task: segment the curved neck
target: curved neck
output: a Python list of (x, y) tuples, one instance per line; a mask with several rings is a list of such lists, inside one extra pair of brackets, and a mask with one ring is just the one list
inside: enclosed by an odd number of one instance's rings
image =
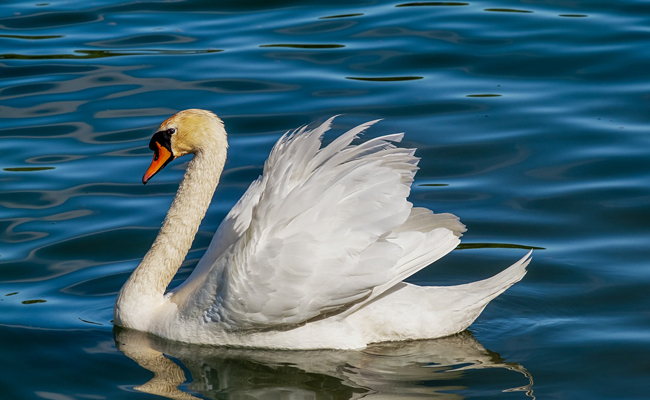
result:
[(196, 153), (190, 162), (175, 197), (159, 232), (154, 242), (142, 261), (121, 289), (116, 303), (115, 312), (116, 323), (120, 323), (128, 317), (125, 313), (145, 314), (144, 309), (161, 303), (166, 289), (179, 268), (190, 249), (201, 222), (209, 206), (224, 166), (226, 155), (226, 146), (214, 146), (214, 148)]

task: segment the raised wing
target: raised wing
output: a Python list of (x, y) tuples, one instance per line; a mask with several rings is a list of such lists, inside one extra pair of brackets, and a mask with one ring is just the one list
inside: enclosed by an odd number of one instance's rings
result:
[[(385, 290), (421, 267), (407, 273), (398, 267), (404, 252), (399, 240), (391, 239), (392, 232), (405, 223), (411, 212), (412, 205), (406, 200), (418, 163), (413, 150), (397, 148), (390, 142), (400, 142), (402, 134), (389, 135), (367, 141), (359, 145), (351, 145), (352, 140), (375, 121), (361, 125), (347, 132), (322, 149), (320, 139), (331, 123), (331, 119), (310, 132), (304, 128), (282, 137), (272, 151), (264, 167), (263, 176), (254, 183), (220, 227), (208, 251), (190, 280), (200, 282), (187, 305), (202, 313), (206, 321), (220, 322), (234, 329), (259, 329), (298, 324), (322, 316), (338, 313), (379, 294), (375, 289)], [(440, 235), (453, 249), (455, 236), (445, 229), (449, 235)]]

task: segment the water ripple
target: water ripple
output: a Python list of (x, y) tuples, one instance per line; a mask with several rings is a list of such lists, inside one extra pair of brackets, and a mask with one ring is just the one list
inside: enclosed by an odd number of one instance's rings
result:
[[(172, 284), (177, 284), (190, 274), (224, 215), (259, 174), (272, 145), (285, 131), (341, 113), (332, 127), (336, 133), (371, 119), (384, 118), (364, 138), (405, 131), (403, 146), (416, 149), (421, 160), (410, 198), (415, 205), (457, 214), (468, 228), (457, 251), (408, 279), (415, 284), (456, 284), (489, 277), (535, 247), (529, 275), (490, 304), (471, 328), (479, 340), (513, 362), (506, 363), (474, 342), (460, 349), (479, 349), (479, 361), (461, 357), (442, 368), (433, 356), (418, 364), (416, 355), (433, 349), (436, 345), (343, 355), (336, 377), (294, 365), (302, 360), (233, 353), (194, 358), (186, 348), (164, 348), (195, 375), (193, 383), (179, 386), (186, 393), (199, 389), (204, 397), (232, 396), (214, 377), (236, 373), (243, 394), (256, 382), (252, 396), (280, 396), (277, 383), (331, 399), (371, 394), (479, 397), (510, 389), (509, 396), (527, 398), (529, 381), (517, 362), (535, 371), (535, 396), (601, 399), (647, 397), (644, 372), (648, 325), (644, 291), (650, 281), (647, 222), (650, 218), (648, 107), (650, 88), (647, 64), (650, 5), (647, 1), (459, 2), (454, 1), (325, 3), (316, 1), (220, 2), (181, 0), (165, 2), (99, 2), (7, 2), (0, 17), (0, 134), (2, 141), (0, 216), (0, 334), (7, 363), (5, 393), (12, 398), (122, 398), (150, 374), (118, 352), (110, 329), (115, 294), (151, 244), (188, 163), (176, 160), (145, 187), (139, 181), (152, 156), (147, 142), (162, 120), (180, 109), (196, 107), (216, 111), (228, 127), (230, 147), (226, 169), (195, 244)], [(380, 372), (371, 365), (391, 366), (390, 360), (407, 364)], [(361, 367), (356, 357), (362, 357), (372, 368)], [(352, 385), (361, 373), (366, 385)]]

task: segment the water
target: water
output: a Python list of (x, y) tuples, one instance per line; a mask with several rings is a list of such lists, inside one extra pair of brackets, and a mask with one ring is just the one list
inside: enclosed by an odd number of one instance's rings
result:
[[(0, 118), (1, 152), (0, 343), (3, 360), (0, 390), (1, 398), (44, 399), (160, 398), (142, 392), (165, 393), (172, 398), (350, 398), (371, 397), (639, 399), (648, 397), (650, 305), (646, 295), (649, 283), (650, 160), (648, 150), (650, 3), (643, 1), (584, 1), (340, 2), (228, 2), (192, 1), (148, 2), (43, 2), (5, 3), (0, 10)], [(213, 110), (224, 119), (232, 142), (224, 177), (194, 245), (174, 284), (184, 279), (200, 257), (219, 222), (258, 173), (274, 141), (287, 130), (337, 114), (336, 132), (370, 119), (384, 118), (367, 136), (406, 131), (405, 146), (416, 146), (422, 160), (411, 198), (416, 205), (459, 215), (468, 228), (461, 248), (409, 280), (421, 284), (453, 284), (486, 278), (525, 254), (524, 248), (537, 247), (528, 276), (492, 303), (465, 334), (444, 340), (374, 346), (362, 352), (287, 353), (188, 347), (113, 328), (111, 317), (116, 293), (151, 244), (188, 161), (177, 160), (145, 187), (139, 181), (150, 161), (149, 138), (163, 118), (191, 106)]]

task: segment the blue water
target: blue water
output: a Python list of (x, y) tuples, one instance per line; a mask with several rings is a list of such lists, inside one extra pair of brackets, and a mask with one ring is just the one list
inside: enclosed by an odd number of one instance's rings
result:
[[(142, 391), (178, 398), (337, 399), (382, 397), (612, 399), (648, 399), (647, 382), (650, 377), (650, 228), (650, 67), (650, 3), (646, 1), (480, 1), (434, 2), (380, 1), (334, 2), (93, 1), (15, 2), (0, 6), (0, 221), (2, 240), (0, 247), (0, 398), (49, 399), (161, 398)], [(405, 131), (404, 146), (417, 147), (422, 160), (410, 199), (417, 205), (458, 215), (468, 228), (460, 248), (409, 280), (421, 284), (456, 284), (484, 278), (511, 264), (531, 247), (537, 248), (527, 277), (491, 303), (467, 333), (444, 340), (374, 346), (362, 352), (266, 352), (185, 346), (114, 328), (111, 321), (116, 293), (152, 243), (188, 161), (177, 160), (144, 187), (140, 180), (152, 157), (146, 144), (160, 122), (178, 110), (195, 107), (213, 110), (225, 121), (231, 144), (225, 174), (192, 249), (173, 285), (188, 277), (222, 218), (260, 171), (271, 146), (284, 131), (342, 113), (333, 128), (337, 133), (366, 120), (384, 118), (366, 137)]]

